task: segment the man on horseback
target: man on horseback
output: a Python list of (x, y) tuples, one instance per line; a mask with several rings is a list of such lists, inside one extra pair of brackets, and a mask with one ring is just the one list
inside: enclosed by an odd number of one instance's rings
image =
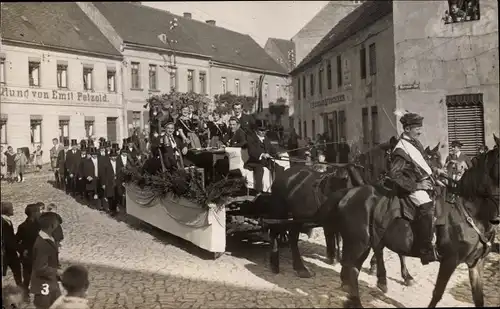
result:
[(399, 140), (392, 152), (392, 158), (389, 171), (389, 177), (396, 186), (399, 195), (413, 203), (417, 208), (416, 222), (417, 228), (417, 234), (420, 239), (420, 255), (423, 266), (438, 259), (436, 249), (432, 241), (433, 236), (434, 204), (428, 193), (433, 190), (432, 173), (436, 172), (443, 175), (445, 171), (438, 169), (432, 169), (424, 158), (424, 148), (418, 139), (421, 134), (423, 123), (423, 117), (413, 113), (407, 113), (401, 117), (400, 122), (402, 123), (404, 131), (401, 135)]

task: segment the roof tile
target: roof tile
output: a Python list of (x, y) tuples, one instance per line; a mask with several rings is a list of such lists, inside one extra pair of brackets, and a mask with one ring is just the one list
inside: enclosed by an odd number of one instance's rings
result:
[(116, 56), (121, 56), (120, 52), (115, 49), (112, 45), (100, 31), (79, 7), (76, 3), (66, 2), (59, 3), (35, 2), (3, 2), (1, 10), (1, 26), (2, 38), (31, 43), (40, 44), (53, 47), (68, 48), (79, 51), (99, 53)]
[[(164, 44), (157, 37), (162, 33), (166, 33), (169, 38), (177, 41), (175, 49), (182, 52), (207, 56), (215, 61), (223, 63), (244, 66), (252, 68), (286, 74), (286, 70), (273, 60), (250, 36), (192, 19), (179, 16), (166, 11), (132, 3), (116, 2), (95, 2), (93, 3), (108, 20), (125, 42), (154, 47), (165, 48)], [(175, 17), (178, 21), (178, 27), (169, 32), (169, 24)]]

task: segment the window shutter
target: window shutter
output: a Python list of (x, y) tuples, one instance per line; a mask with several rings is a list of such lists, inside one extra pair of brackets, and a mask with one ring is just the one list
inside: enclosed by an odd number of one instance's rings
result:
[(478, 147), (484, 144), (485, 139), (484, 134), (484, 120), (483, 99), (482, 94), (469, 94), (465, 95), (452, 95), (446, 97), (447, 105), (448, 133), (449, 143), (455, 140), (459, 141), (463, 144), (462, 151), (469, 156), (475, 156), (477, 152)]

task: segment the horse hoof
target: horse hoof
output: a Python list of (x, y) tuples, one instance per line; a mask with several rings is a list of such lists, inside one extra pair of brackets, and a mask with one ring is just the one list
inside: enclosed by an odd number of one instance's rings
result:
[(327, 258), (327, 264), (331, 265), (335, 265), (337, 262), (335, 258)]
[(388, 292), (388, 288), (386, 284), (381, 283), (377, 283), (377, 286), (384, 294)]
[(405, 282), (405, 286), (411, 287), (411, 286), (415, 285), (415, 280), (413, 279), (406, 279)]
[(303, 278), (311, 278), (315, 276), (315, 273), (306, 269), (299, 269), (301, 270), (296, 270), (296, 273), (298, 277)]

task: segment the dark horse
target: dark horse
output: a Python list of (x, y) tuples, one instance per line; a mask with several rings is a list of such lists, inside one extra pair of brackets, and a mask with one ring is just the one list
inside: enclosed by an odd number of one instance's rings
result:
[[(442, 159), (440, 151), (440, 143), (438, 143), (432, 150), (428, 147), (425, 148), (425, 159), (429, 162), (432, 167), (442, 168)], [(409, 272), (406, 265), (405, 257), (399, 254), (401, 273), (403, 281), (406, 286), (411, 286), (415, 283), (414, 279)], [(375, 253), (370, 261), (370, 267), (369, 274), (375, 274), (376, 272), (377, 258), (376, 260), (377, 255)], [(377, 286), (385, 293), (387, 291), (387, 285), (383, 284), (384, 280), (379, 280), (381, 284)], [(383, 256), (383, 252), (380, 252), (379, 256)]]
[[(459, 264), (464, 263), (468, 266), (474, 304), (478, 307), (484, 306), (482, 279), (484, 259), (491, 249), (491, 242), (496, 234), (494, 226), (500, 223), (498, 203), (499, 177), (499, 138), (493, 136), (497, 147), (480, 156), (474, 165), (464, 173), (456, 187), (450, 188), (457, 196), (455, 205), (451, 205), (440, 199), (444, 213), (436, 232), (437, 248), (440, 255), (440, 265), (437, 279), (429, 307), (434, 307), (440, 301), (451, 276)], [(343, 243), (341, 280), (343, 288), (348, 290), (349, 295), (346, 306), (362, 307), (359, 294), (358, 276), (361, 267), (372, 247), (377, 257), (377, 275), (380, 280), (386, 280), (385, 268), (380, 248), (386, 247), (400, 255), (418, 257), (418, 247), (414, 245), (415, 234), (410, 221), (394, 215), (387, 223), (386, 217), (390, 214), (391, 204), (383, 200), (388, 200), (383, 189), (370, 185), (334, 192), (327, 202), (336, 205), (336, 213), (332, 218), (336, 221), (334, 225), (342, 235)]]
[[(324, 203), (331, 192), (346, 188), (350, 188), (361, 185), (363, 182), (355, 164), (332, 164), (323, 172), (316, 171), (314, 167), (294, 166), (285, 171), (274, 180), (271, 190), (270, 200), (272, 204), (270, 217), (276, 219), (276, 224), (271, 224), (269, 230), (271, 245), (271, 268), (273, 272), (279, 273), (279, 248), (278, 241), (279, 235), (288, 230), (293, 262), (293, 267), (299, 277), (306, 278), (314, 275), (304, 264), (298, 248), (299, 233), (306, 227), (315, 227), (320, 226), (324, 229), (328, 260), (329, 264), (334, 264), (336, 256), (340, 256), (340, 250), (336, 251), (336, 235), (330, 222), (324, 220), (332, 210)], [(284, 224), (282, 220), (291, 219)]]

